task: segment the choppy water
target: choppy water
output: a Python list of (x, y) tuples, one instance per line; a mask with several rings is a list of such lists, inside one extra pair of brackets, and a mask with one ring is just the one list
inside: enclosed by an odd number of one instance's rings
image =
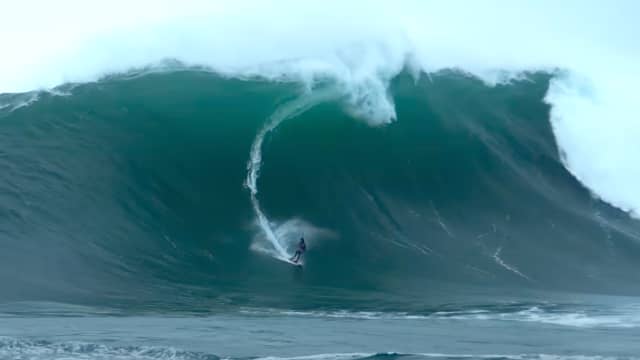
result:
[(440, 312), (425, 316), (413, 316), (397, 313), (298, 312), (277, 310), (252, 309), (205, 315), (187, 315), (133, 314), (49, 303), (14, 305), (13, 309), (4, 306), (0, 324), (0, 358), (7, 359), (260, 359), (325, 359), (330, 360), (407, 358), (412, 359), (634, 359), (639, 352), (637, 308), (607, 308), (601, 304), (597, 307), (548, 305), (546, 309), (535, 307), (523, 310), (528, 304), (507, 304), (501, 309), (483, 309)]

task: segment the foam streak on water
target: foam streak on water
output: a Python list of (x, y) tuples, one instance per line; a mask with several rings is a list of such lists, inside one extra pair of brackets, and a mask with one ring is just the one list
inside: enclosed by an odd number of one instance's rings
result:
[(320, 90), (304, 95), (294, 100), (281, 105), (270, 117), (266, 123), (256, 136), (251, 146), (250, 155), (247, 165), (247, 176), (245, 180), (245, 185), (249, 188), (251, 201), (257, 219), (257, 223), (267, 240), (271, 244), (271, 249), (257, 248), (268, 254), (282, 260), (288, 260), (290, 256), (287, 252), (286, 246), (283, 239), (276, 234), (269, 219), (262, 209), (258, 197), (258, 182), (262, 161), (262, 148), (265, 137), (279, 126), (285, 120), (296, 117), (318, 104), (336, 97), (336, 92), (330, 89), (328, 90)]

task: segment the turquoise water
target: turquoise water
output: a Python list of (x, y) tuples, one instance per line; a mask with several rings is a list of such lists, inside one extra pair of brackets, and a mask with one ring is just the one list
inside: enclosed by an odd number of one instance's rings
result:
[[(399, 357), (548, 359), (576, 356), (629, 358), (638, 354), (638, 279), (640, 223), (596, 198), (565, 168), (549, 120), (550, 107), (543, 101), (554, 73), (530, 73), (523, 79), (490, 87), (466, 74), (451, 70), (415, 78), (403, 72), (392, 80), (388, 95), (395, 105), (396, 120), (386, 125), (373, 125), (355, 109), (352, 100), (329, 80), (310, 90), (295, 83), (225, 78), (204, 70), (187, 68), (174, 71), (113, 76), (94, 83), (65, 85), (52, 92), (0, 95), (0, 283), (0, 357), (10, 359), (200, 359), (310, 356), (314, 359), (394, 359)], [(300, 235), (310, 244), (301, 270), (279, 260), (280, 252), (291, 253)]]

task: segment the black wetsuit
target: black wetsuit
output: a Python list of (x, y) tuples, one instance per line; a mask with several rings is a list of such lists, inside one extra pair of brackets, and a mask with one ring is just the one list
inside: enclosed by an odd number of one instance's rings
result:
[(306, 250), (306, 245), (304, 241), (302, 240), (301, 240), (296, 251), (294, 255), (291, 259), (292, 261), (297, 263), (300, 259), (302, 255)]

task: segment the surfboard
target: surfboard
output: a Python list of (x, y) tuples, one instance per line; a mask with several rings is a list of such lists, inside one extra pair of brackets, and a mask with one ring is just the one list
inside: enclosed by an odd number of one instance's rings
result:
[(304, 263), (302, 260), (301, 260), (296, 263), (289, 259), (291, 259), (291, 255), (287, 254), (283, 254), (279, 256), (275, 256), (275, 259), (292, 265), (298, 267), (302, 267)]
[(296, 262), (294, 262), (288, 259), (281, 259), (284, 261), (294, 266), (301, 267), (303, 266), (303, 262), (302, 261)]
[(301, 261), (297, 262), (298, 263), (291, 261), (287, 261), (292, 265), (298, 267), (302, 267), (303, 265), (303, 263)]

